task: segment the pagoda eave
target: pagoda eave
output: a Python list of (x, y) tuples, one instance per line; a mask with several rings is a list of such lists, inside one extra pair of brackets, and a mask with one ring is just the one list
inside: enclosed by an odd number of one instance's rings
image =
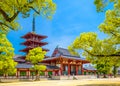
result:
[[(26, 48), (22, 50), (20, 50), (20, 52), (24, 52), (28, 53), (29, 51), (30, 50), (34, 48)], [(42, 48), (42, 50), (48, 52), (50, 50)]]
[(47, 38), (47, 36), (36, 34), (32, 32), (30, 32), (25, 35), (20, 38), (24, 38), (26, 39), (30, 38), (31, 36), (35, 36), (41, 39), (43, 39)]
[(19, 44), (24, 45), (30, 45), (32, 43), (33, 44), (34, 43), (40, 45), (38, 46), (43, 46), (49, 44), (46, 42), (41, 42), (29, 40), (30, 41), (27, 41)]

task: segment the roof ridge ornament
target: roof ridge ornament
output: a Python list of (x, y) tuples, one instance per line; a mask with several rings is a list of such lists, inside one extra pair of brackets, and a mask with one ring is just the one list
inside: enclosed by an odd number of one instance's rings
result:
[(59, 45), (57, 45), (56, 48), (57, 50), (59, 47)]

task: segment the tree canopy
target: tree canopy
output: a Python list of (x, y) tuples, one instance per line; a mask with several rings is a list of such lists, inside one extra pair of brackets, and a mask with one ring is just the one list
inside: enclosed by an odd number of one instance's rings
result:
[(68, 47), (70, 47), (72, 51), (77, 52), (79, 50), (83, 50), (83, 56), (84, 56), (94, 64), (98, 71), (104, 73), (104, 74), (109, 73), (111, 72), (112, 68), (112, 67), (116, 66), (116, 67), (120, 66), (119, 61), (120, 63), (120, 7), (120, 0), (95, 0), (94, 3), (98, 12), (104, 11), (104, 9), (109, 3), (113, 3), (113, 9), (109, 10), (106, 11), (106, 13), (105, 20), (99, 26), (100, 31), (105, 32), (103, 33), (108, 34), (108, 37), (102, 40), (99, 39), (96, 33), (92, 32), (83, 33), (78, 37), (74, 40), (74, 42)]
[(106, 7), (110, 5), (110, 4), (114, 4), (113, 7), (114, 9), (114, 7), (118, 9), (120, 9), (119, 7), (120, 3), (120, 0), (94, 0), (94, 5), (95, 3), (97, 12), (104, 12)]
[(34, 14), (37, 15), (41, 15), (47, 17), (47, 18), (51, 18), (51, 17), (54, 13), (56, 9), (56, 4), (52, 2), (54, 1), (50, 0), (0, 0), (0, 31), (9, 31), (9, 29), (16, 30), (20, 27), (20, 26), (17, 20), (18, 20), (18, 15), (21, 14), (22, 14), (22, 17), (25, 18), (31, 16), (29, 15), (33, 13), (30, 11), (34, 11), (33, 15)]
[(0, 33), (0, 72), (3, 74), (7, 75), (8, 74), (12, 74), (16, 72), (16, 68), (15, 68), (17, 64), (18, 63), (14, 62), (13, 58), (14, 54), (14, 48), (13, 48), (11, 43), (10, 43), (6, 37), (6, 35), (2, 33)]
[(32, 69), (34, 69), (36, 72), (36, 80), (39, 80), (39, 72), (45, 70), (46, 68), (46, 66), (40, 64), (40, 62), (44, 59), (46, 52), (47, 51), (43, 51), (41, 47), (36, 47), (38, 48), (34, 48), (31, 50), (29, 50), (29, 52), (26, 57), (26, 60), (29, 61), (34, 65)]

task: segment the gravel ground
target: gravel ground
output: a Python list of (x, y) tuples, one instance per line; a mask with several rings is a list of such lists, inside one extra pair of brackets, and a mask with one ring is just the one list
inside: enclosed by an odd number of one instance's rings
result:
[(117, 79), (91, 79), (77, 80), (51, 80), (41, 81), (27, 82), (20, 82), (6, 83), (0, 83), (0, 86), (120, 86), (120, 79), (119, 78)]

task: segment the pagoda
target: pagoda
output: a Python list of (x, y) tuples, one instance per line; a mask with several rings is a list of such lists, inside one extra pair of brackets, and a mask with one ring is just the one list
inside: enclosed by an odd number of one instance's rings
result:
[[(33, 16), (33, 25), (32, 32), (29, 32), (20, 38), (24, 38), (25, 40), (26, 41), (20, 44), (25, 46), (27, 47), (19, 51), (26, 53), (27, 55), (29, 53), (29, 49), (30, 50), (37, 47), (42, 47), (48, 44), (47, 42), (43, 42), (42, 40), (46, 38), (47, 38), (47, 36), (41, 35), (35, 33), (35, 19)], [(16, 75), (18, 79), (20, 76), (24, 76), (25, 74), (26, 78), (30, 78), (30, 77), (32, 73), (32, 77), (33, 75), (34, 70), (30, 70), (30, 67), (31, 69), (34, 65), (30, 63), (30, 62), (25, 59), (26, 57), (27, 56), (17, 55), (14, 57), (14, 61), (18, 63), (16, 67), (17, 69)], [(53, 66), (46, 63), (39, 62), (41, 63), (38, 64), (46, 65), (46, 70), (44, 71), (52, 71), (50, 70), (54, 71), (53, 70), (58, 72), (59, 71), (59, 67)], [(43, 51), (48, 51), (50, 50), (46, 49), (42, 48)], [(47, 57), (46, 55), (44, 59), (48, 58), (48, 55)]]
[[(44, 47), (42, 46), (49, 44), (46, 42), (42, 42), (43, 39), (47, 38), (47, 36), (41, 35), (35, 33), (35, 19), (33, 16), (33, 25), (32, 32), (30, 32), (21, 37), (22, 39), (23, 37), (26, 41), (20, 44), (25, 46), (27, 47), (22, 50), (19, 51), (24, 52), (27, 54), (28, 54), (29, 50), (30, 50), (37, 47)], [(41, 48), (44, 50), (42, 51), (50, 51), (47, 49)]]

